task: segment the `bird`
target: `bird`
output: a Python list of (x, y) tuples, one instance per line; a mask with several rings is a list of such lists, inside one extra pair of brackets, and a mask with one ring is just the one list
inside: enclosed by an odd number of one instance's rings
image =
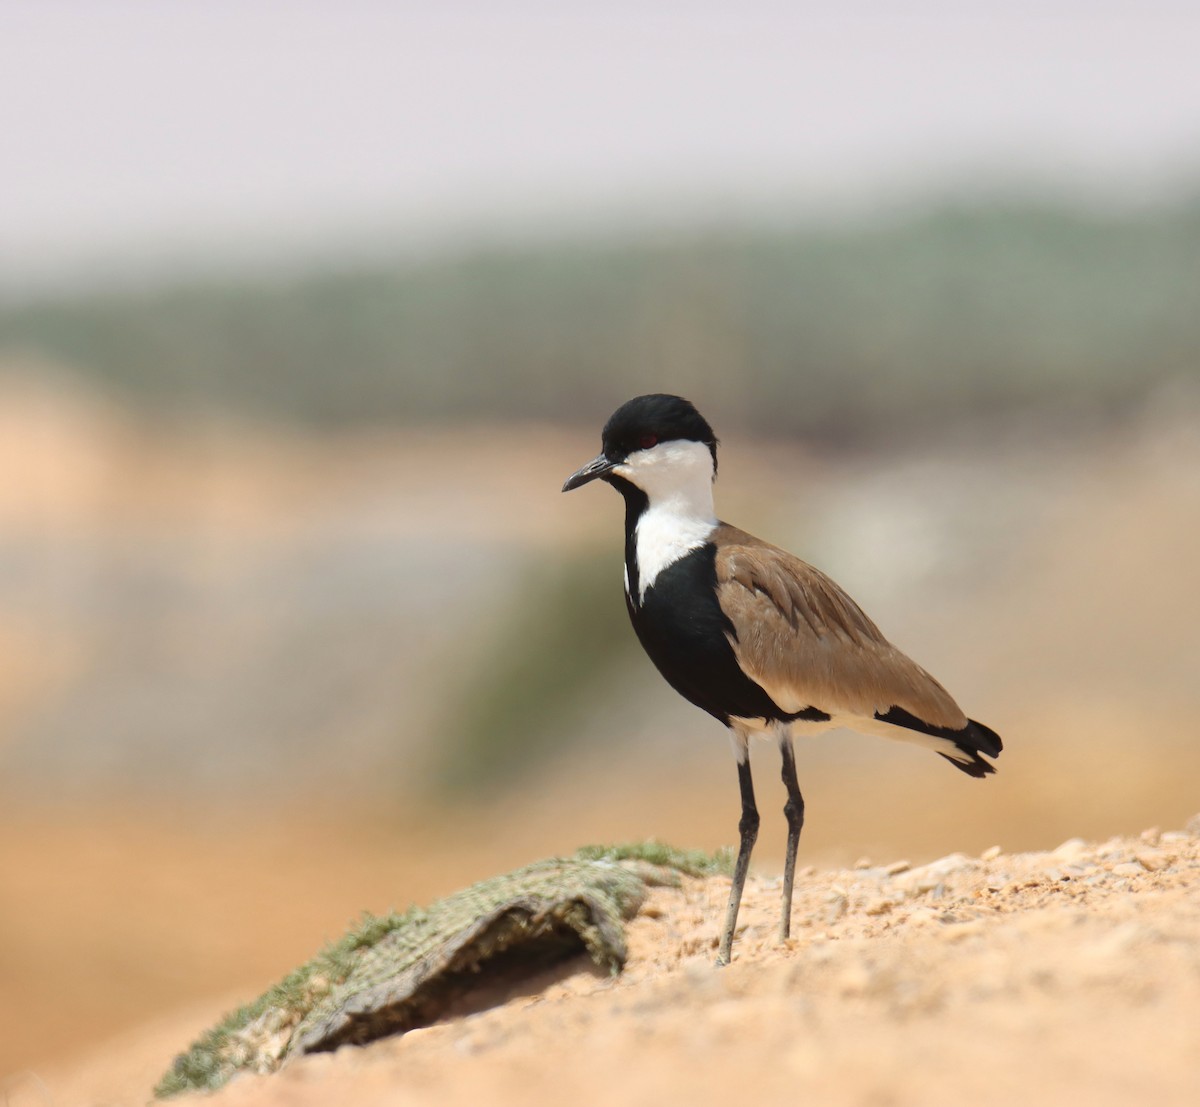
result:
[(910, 742), (931, 749), (967, 775), (981, 779), (992, 773), (1003, 745), (997, 732), (967, 717), (941, 683), (893, 645), (847, 593), (819, 569), (780, 548), (718, 519), (713, 511), (718, 441), (710, 425), (690, 401), (674, 394), (656, 393), (634, 397), (619, 407), (603, 427), (600, 454), (566, 479), (563, 493), (601, 479), (622, 495), (625, 507), (624, 586), (627, 609), (635, 634), (655, 667), (675, 691), (727, 727), (737, 767), (740, 792), (739, 844), (716, 964), (729, 965), (744, 885), (760, 822), (749, 761), (751, 739), (774, 740), (781, 754), (787, 834), (779, 934), (781, 942), (789, 938), (796, 858), (805, 812), (795, 761), (794, 739), (841, 727)]

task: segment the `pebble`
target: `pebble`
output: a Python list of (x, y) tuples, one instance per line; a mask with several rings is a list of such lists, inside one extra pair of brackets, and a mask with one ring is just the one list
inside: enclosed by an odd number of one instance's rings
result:
[(847, 897), (843, 894), (832, 894), (827, 896), (825, 909), (822, 913), (822, 922), (827, 925), (831, 925), (839, 920), (846, 913), (848, 902)]
[(978, 921), (965, 921), (967, 922), (947, 923), (938, 933), (946, 941), (954, 942), (983, 933), (984, 929), (983, 923)]
[(1075, 860), (1087, 851), (1088, 845), (1084, 839), (1077, 837), (1064, 841), (1053, 852), (1053, 856), (1061, 860)]
[(909, 860), (898, 860), (885, 867), (884, 873), (889, 876), (893, 876), (908, 871), (911, 867)]
[(920, 893), (930, 891), (941, 885), (946, 877), (973, 867), (975, 862), (962, 853), (954, 853), (902, 874), (896, 882), (908, 890)]
[(993, 845), (982, 852), (980, 856), (981, 860), (990, 862), (1001, 856), (1002, 850), (999, 845)]
[(1115, 865), (1111, 870), (1113, 875), (1121, 877), (1130, 877), (1142, 875), (1145, 871), (1142, 865), (1136, 862), (1123, 862)]

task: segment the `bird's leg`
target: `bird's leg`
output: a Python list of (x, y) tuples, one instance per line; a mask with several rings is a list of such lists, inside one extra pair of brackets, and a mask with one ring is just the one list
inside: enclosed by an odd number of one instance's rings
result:
[(757, 836), (760, 819), (755, 800), (748, 751), (743, 748), (741, 758), (738, 763), (738, 771), (742, 805), (742, 814), (739, 822), (740, 844), (732, 881), (725, 923), (720, 942), (717, 963), (719, 967), (730, 963), (732, 943), (751, 854)]
[(795, 866), (799, 839), (804, 821), (804, 801), (798, 785), (792, 740), (790, 735), (785, 734), (780, 736), (780, 747), (782, 758), (782, 779), (789, 795), (784, 808), (788, 829), (782, 897), (782, 912), (780, 926), (780, 940), (785, 941), (789, 937)]

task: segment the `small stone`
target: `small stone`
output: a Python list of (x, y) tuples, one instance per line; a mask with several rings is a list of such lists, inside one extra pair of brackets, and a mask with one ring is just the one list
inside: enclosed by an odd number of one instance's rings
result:
[(848, 901), (845, 895), (832, 894), (826, 897), (826, 905), (822, 915), (822, 922), (826, 925), (831, 925), (839, 920), (846, 912)]
[(1145, 871), (1155, 872), (1159, 871), (1168, 865), (1173, 859), (1160, 854), (1154, 853), (1140, 852), (1134, 855), (1136, 860)]
[(1087, 844), (1084, 839), (1076, 837), (1065, 841), (1053, 851), (1053, 856), (1060, 860), (1077, 860), (1087, 849)]
[(908, 890), (919, 893), (931, 891), (941, 885), (946, 877), (973, 867), (975, 862), (961, 853), (955, 853), (909, 871), (899, 876), (897, 883)]
[(1179, 831), (1166, 831), (1160, 837), (1160, 844), (1178, 844), (1188, 841), (1190, 836), (1187, 833)]
[(853, 866), (855, 870), (861, 870), (870, 869), (872, 866), (872, 862), (870, 858), (864, 856), (857, 859)]
[(889, 876), (893, 876), (908, 871), (911, 867), (909, 860), (898, 860), (887, 866), (884, 870), (885, 874)]
[(1142, 865), (1136, 862), (1123, 862), (1115, 865), (1111, 871), (1115, 876), (1124, 877), (1132, 877), (1142, 875), (1145, 871)]
[(985, 928), (980, 921), (967, 921), (945, 924), (938, 933), (946, 941), (956, 942), (965, 938), (981, 934)]
[(989, 862), (1001, 856), (1002, 850), (999, 845), (993, 845), (982, 852), (980, 856), (981, 860)]
[(1149, 845), (1157, 845), (1161, 836), (1161, 832), (1160, 828), (1154, 827), (1142, 831), (1140, 835), (1140, 840)]

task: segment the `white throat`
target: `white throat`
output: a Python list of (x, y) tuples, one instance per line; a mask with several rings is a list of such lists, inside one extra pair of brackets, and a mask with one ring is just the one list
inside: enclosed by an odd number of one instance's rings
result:
[(639, 586), (636, 601), (640, 605), (662, 571), (705, 543), (717, 525), (714, 511), (712, 489), (714, 471), (712, 453), (706, 444), (687, 441), (674, 441), (636, 452), (614, 471), (645, 492), (650, 502), (636, 525), (636, 555)]

